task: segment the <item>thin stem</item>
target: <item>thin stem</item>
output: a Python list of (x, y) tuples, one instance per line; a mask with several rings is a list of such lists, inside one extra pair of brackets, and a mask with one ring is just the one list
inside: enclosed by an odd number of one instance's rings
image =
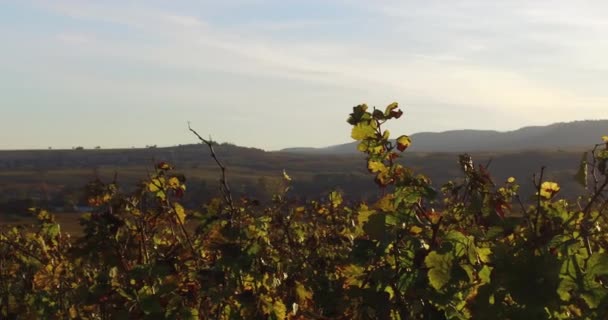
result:
[[(544, 174), (545, 166), (542, 166), (541, 169), (538, 183), (536, 186), (537, 188), (537, 207), (534, 228), (535, 226), (535, 234), (538, 235), (539, 229), (541, 210), (541, 195), (542, 183)], [(534, 174), (534, 183), (536, 184), (536, 178)]]
[(231, 212), (232, 216), (236, 215), (236, 210), (234, 206), (233, 198), (226, 174), (226, 167), (222, 163), (217, 156), (213, 147), (213, 141), (205, 139), (200, 136), (197, 131), (191, 128), (190, 123), (188, 123), (188, 127), (191, 132), (203, 143), (208, 146), (211, 156), (214, 160), (221, 171), (220, 182), (221, 185), (220, 188), (225, 201), (229, 207)]

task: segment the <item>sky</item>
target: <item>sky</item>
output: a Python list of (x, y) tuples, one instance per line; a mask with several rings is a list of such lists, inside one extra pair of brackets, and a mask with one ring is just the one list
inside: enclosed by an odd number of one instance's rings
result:
[(187, 128), (188, 121), (202, 136), (210, 136), (217, 141), (271, 150), (289, 147), (321, 147), (350, 141), (350, 127), (345, 121), (353, 106), (362, 103), (382, 108), (396, 100), (405, 112), (403, 117), (388, 127), (394, 135), (457, 129), (513, 130), (525, 126), (577, 120), (608, 118), (608, 1), (498, 1), (476, 0), (455, 1), (323, 0), (148, 0), (144, 1), (112, 0), (95, 1), (79, 0), (0, 0), (0, 149), (68, 148), (168, 146), (198, 142)]

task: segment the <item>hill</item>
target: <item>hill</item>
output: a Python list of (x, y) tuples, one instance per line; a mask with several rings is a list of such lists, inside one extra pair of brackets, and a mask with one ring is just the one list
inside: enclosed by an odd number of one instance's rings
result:
[[(589, 142), (596, 141), (608, 132), (608, 120), (587, 120), (553, 124), (545, 126), (535, 126), (525, 127), (512, 131), (503, 132), (488, 130), (454, 130), (442, 132), (419, 132), (411, 135), (413, 143), (409, 151), (414, 152), (495, 152), (533, 150), (557, 151), (562, 150), (582, 150), (588, 148)], [(353, 142), (322, 148), (290, 148), (282, 150), (282, 152), (328, 154), (350, 154), (357, 153), (356, 147), (357, 143)]]
[[(205, 145), (185, 145), (168, 148), (83, 150), (0, 151), (0, 221), (10, 214), (23, 214), (30, 206), (41, 206), (50, 208), (55, 212), (69, 212), (71, 208), (88, 205), (83, 194), (83, 186), (97, 178), (109, 182), (116, 177), (124, 191), (129, 191), (137, 187), (140, 181), (153, 172), (155, 162), (167, 161), (174, 165), (177, 172), (186, 175), (188, 188), (183, 202), (190, 208), (198, 208), (218, 193), (219, 172)], [(301, 200), (326, 196), (328, 192), (338, 189), (344, 192), (345, 199), (374, 201), (379, 192), (373, 187), (372, 176), (367, 172), (363, 155), (347, 154), (324, 154), (272, 152), (226, 144), (216, 146), (216, 152), (227, 167), (228, 178), (236, 197), (247, 196), (266, 201), (280, 189), (283, 168), (293, 178), (292, 197)], [(578, 166), (581, 154), (577, 151), (531, 151), (471, 152), (476, 163), (485, 164), (491, 161), (489, 170), (494, 177), (496, 184), (500, 184), (510, 176), (516, 177), (525, 195), (532, 190), (531, 177), (542, 165), (547, 165), (546, 178), (559, 181), (562, 186), (562, 195), (567, 196), (582, 191), (572, 178)], [(417, 152), (407, 151), (400, 161), (407, 166), (430, 177), (436, 189), (449, 180), (462, 177), (456, 154), (448, 152)]]

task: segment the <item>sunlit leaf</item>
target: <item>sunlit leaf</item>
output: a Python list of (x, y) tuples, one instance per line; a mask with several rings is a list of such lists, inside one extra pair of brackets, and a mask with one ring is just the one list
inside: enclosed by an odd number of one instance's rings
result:
[(541, 185), (540, 195), (542, 198), (549, 199), (553, 197), (560, 190), (560, 186), (557, 183), (549, 181), (544, 181)]
[(409, 136), (403, 135), (396, 139), (396, 141), (398, 150), (403, 152), (406, 149), (411, 145), (411, 138), (410, 140)]
[(300, 281), (296, 282), (296, 295), (300, 304), (305, 304), (307, 301), (312, 299), (313, 295), (312, 291), (311, 291), (305, 287)]
[(373, 137), (375, 134), (375, 129), (369, 123), (361, 122), (363, 123), (359, 123), (352, 128), (351, 137), (355, 140), (363, 140), (367, 138)]
[(329, 195), (329, 198), (330, 202), (334, 208), (336, 208), (342, 204), (343, 200), (342, 196), (340, 193), (336, 191), (332, 191)]
[(424, 261), (427, 268), (429, 268), (428, 275), (429, 282), (431, 286), (435, 289), (439, 291), (450, 281), (451, 275), (451, 270), (453, 262), (453, 258), (451, 254), (440, 254), (435, 251), (431, 251), (427, 256)]
[(384, 196), (376, 203), (376, 208), (377, 208), (382, 211), (387, 212), (391, 212), (395, 210), (394, 203), (394, 195), (392, 194), (388, 194)]
[(389, 169), (380, 161), (369, 161), (368, 163), (368, 167), (369, 171), (373, 173), (380, 172), (385, 172)]
[(176, 215), (178, 222), (182, 224), (185, 222), (186, 214), (185, 209), (179, 203), (175, 203), (173, 204)]
[(164, 185), (164, 178), (154, 178), (148, 183), (147, 187), (150, 192), (156, 192), (162, 189)]
[(168, 181), (168, 186), (172, 188), (178, 188), (181, 184), (181, 183), (177, 177), (170, 177)]
[(493, 269), (493, 268), (486, 265), (487, 266), (483, 266), (479, 273), (480, 280), (485, 284), (491, 282), (491, 273)]
[(398, 109), (398, 104), (397, 102), (393, 102), (386, 107), (385, 111), (385, 115), (388, 116), (390, 115), (390, 113), (397, 109)]
[(415, 235), (419, 234), (424, 230), (420, 227), (416, 226), (412, 226), (409, 230), (410, 233)]

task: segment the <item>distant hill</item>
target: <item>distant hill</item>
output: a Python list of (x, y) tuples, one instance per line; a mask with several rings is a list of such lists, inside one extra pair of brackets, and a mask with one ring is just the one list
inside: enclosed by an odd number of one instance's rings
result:
[[(590, 145), (600, 140), (601, 136), (608, 134), (608, 120), (589, 120), (563, 123), (557, 123), (545, 126), (535, 126), (525, 127), (512, 131), (503, 132), (488, 130), (455, 130), (436, 133), (432, 132), (424, 132), (412, 134), (411, 136), (413, 143), (409, 151), (428, 152), (495, 152), (533, 150), (544, 150), (548, 151), (588, 149)], [(291, 148), (280, 150), (284, 152), (322, 154), (349, 154), (356, 153), (357, 141), (323, 148)]]
[[(168, 161), (176, 167), (174, 172), (186, 175), (188, 188), (182, 201), (188, 208), (198, 208), (212, 197), (218, 195), (219, 171), (206, 146), (198, 144), (164, 148), (80, 150), (34, 150), (0, 151), (0, 225), (7, 214), (18, 213), (27, 213), (27, 208), (35, 206), (58, 208), (76, 205), (87, 205), (82, 192), (84, 185), (97, 178), (107, 182), (117, 178), (123, 191), (133, 190), (154, 171), (154, 164), (159, 161)], [(368, 171), (363, 155), (350, 153), (338, 154), (270, 152), (227, 144), (222, 144), (215, 147), (218, 156), (227, 168), (228, 179), (236, 198), (247, 196), (262, 200), (270, 200), (272, 194), (281, 190), (283, 168), (287, 171), (292, 179), (291, 195), (299, 199), (312, 199), (325, 198), (328, 192), (338, 189), (344, 192), (346, 199), (374, 201), (380, 193), (373, 183), (373, 176)], [(489, 170), (498, 185), (513, 175), (521, 184), (522, 196), (534, 193), (531, 176), (543, 166), (547, 166), (545, 173), (546, 179), (560, 182), (562, 196), (571, 197), (583, 190), (573, 179), (583, 153), (573, 150), (537, 150), (521, 151), (516, 150), (497, 152), (471, 152), (475, 163), (486, 164), (491, 163)], [(462, 177), (457, 155), (450, 152), (415, 152), (407, 151), (399, 161), (416, 172), (426, 174), (437, 188), (447, 181)], [(548, 136), (547, 141), (550, 146), (554, 138)], [(587, 141), (596, 141), (596, 134)]]

